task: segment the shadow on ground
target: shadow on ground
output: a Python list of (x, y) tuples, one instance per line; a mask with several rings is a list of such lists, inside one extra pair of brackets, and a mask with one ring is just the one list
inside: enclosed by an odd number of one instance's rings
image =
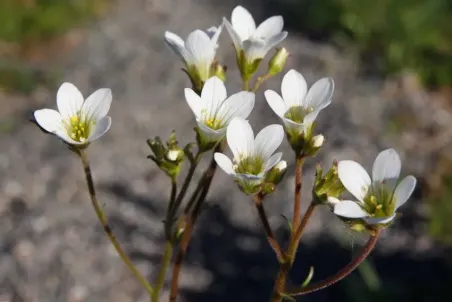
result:
[[(262, 232), (238, 226), (232, 223), (228, 213), (218, 205), (223, 203), (216, 199), (216, 205), (205, 209), (197, 225), (185, 263), (186, 267), (194, 267), (207, 272), (211, 277), (210, 285), (200, 290), (193, 290), (182, 287), (181, 293), (187, 301), (199, 302), (210, 301), (226, 302), (233, 301), (268, 301), (271, 291), (274, 277), (278, 268), (275, 258)], [(325, 290), (303, 297), (299, 297), (297, 301), (386, 301), (430, 301), (445, 301), (451, 298), (448, 288), (452, 281), (452, 261), (446, 257), (446, 253), (433, 256), (427, 253), (414, 255), (406, 252), (385, 253), (379, 249), (373, 253), (370, 261), (377, 272), (377, 277), (381, 283), (378, 289), (374, 290), (364, 282), (359, 272), (354, 273), (341, 282)], [(291, 282), (302, 283), (311, 265), (315, 267), (314, 282), (335, 272), (346, 264), (352, 257), (351, 249), (344, 248), (334, 239), (327, 235), (322, 235), (301, 246), (291, 276)], [(416, 213), (408, 209), (395, 227), (410, 233), (413, 225), (419, 218)], [(155, 214), (155, 210), (149, 206), (149, 201), (143, 202), (142, 198), (135, 198), (129, 193), (114, 186), (115, 193), (121, 195), (122, 199), (131, 201)], [(135, 260), (147, 260), (154, 266), (158, 265), (159, 257), (138, 251), (130, 251)], [(122, 229), (120, 218), (116, 217), (114, 222), (115, 228), (126, 230), (131, 233), (137, 229), (128, 222)], [(278, 237), (283, 241), (286, 235), (284, 230), (277, 230)], [(360, 249), (356, 243), (352, 251), (356, 252)], [(155, 241), (161, 241), (163, 238), (151, 238)]]

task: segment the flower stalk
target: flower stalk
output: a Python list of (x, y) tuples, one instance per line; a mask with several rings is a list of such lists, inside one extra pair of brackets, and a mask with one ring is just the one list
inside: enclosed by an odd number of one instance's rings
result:
[(109, 226), (107, 218), (100, 205), (97, 198), (93, 179), (89, 162), (86, 154), (83, 149), (75, 149), (81, 160), (85, 174), (85, 176), (89, 194), (96, 214), (104, 230), (116, 251), (124, 263), (138, 280), (146, 290), (150, 298), (154, 294), (154, 290), (147, 280), (135, 266), (120, 245), (110, 226)]

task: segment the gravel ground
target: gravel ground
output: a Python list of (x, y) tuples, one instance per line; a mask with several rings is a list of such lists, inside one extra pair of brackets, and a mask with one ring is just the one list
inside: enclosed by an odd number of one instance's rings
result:
[[(113, 126), (107, 135), (90, 147), (88, 151), (98, 191), (115, 233), (144, 274), (154, 279), (162, 245), (162, 220), (169, 188), (168, 180), (146, 158), (148, 151), (144, 140), (155, 135), (167, 136), (171, 129), (176, 129), (181, 142), (193, 141), (193, 117), (183, 97), (183, 89), (189, 84), (176, 57), (162, 42), (165, 29), (186, 36), (191, 30), (220, 24), (222, 15), (228, 16), (237, 1), (178, 0), (130, 1), (118, 1), (107, 16), (92, 26), (80, 44), (63, 58), (51, 62), (62, 71), (64, 80), (76, 84), (86, 95), (99, 87), (111, 87), (114, 99), (111, 112)], [(58, 140), (43, 134), (30, 123), (22, 122), (11, 131), (0, 135), (0, 187), (0, 293), (16, 302), (105, 301), (116, 302), (147, 301), (145, 293), (125, 268), (105, 237), (89, 203), (80, 163)], [(319, 118), (319, 128), (327, 137), (327, 145), (319, 155), (308, 163), (305, 172), (306, 201), (316, 162), (329, 166), (333, 159), (357, 159), (369, 167), (379, 150), (391, 146), (397, 148), (406, 162), (405, 172), (423, 175), (431, 171), (437, 149), (421, 149), (419, 144), (433, 128), (438, 133), (450, 126), (450, 117), (447, 111), (431, 105), (421, 92), (411, 87), (409, 80), (387, 84), (379, 79), (359, 76), (353, 59), (329, 45), (315, 44), (290, 31), (289, 37), (283, 44), (291, 53), (290, 66), (302, 72), (310, 83), (325, 75), (333, 77), (337, 86), (333, 103)], [(216, 176), (207, 208), (198, 224), (181, 280), (183, 301), (266, 301), (276, 268), (276, 263), (262, 233), (251, 203), (234, 187), (233, 182), (220, 171)], [(430, 274), (432, 285), (445, 269), (442, 248), (434, 244), (425, 234), (425, 207), (414, 201), (404, 209), (405, 214), (397, 225), (387, 231), (378, 246), (374, 261), (383, 278), (393, 278), (410, 284), (424, 282), (421, 277)], [(312, 221), (300, 255), (303, 263), (297, 263), (293, 279), (301, 281), (309, 265), (315, 265), (318, 279), (336, 269), (350, 258), (362, 239), (346, 232), (327, 211), (319, 211)], [(289, 174), (280, 191), (266, 203), (272, 224), (284, 238), (282, 214), (290, 215), (290, 198), (293, 187), (293, 176)], [(267, 105), (261, 89), (251, 120), (255, 130), (278, 121)], [(226, 33), (222, 34), (220, 55), (230, 67), (228, 86), (230, 91), (238, 91), (239, 79), (234, 68), (234, 58), (229, 38)], [(55, 91), (44, 91), (29, 102), (29, 107), (9, 114), (16, 120), (25, 119), (38, 106), (55, 107)], [(312, 296), (317, 301), (339, 301), (345, 287), (340, 286)], [(387, 132), (391, 117), (412, 114), (400, 133)], [(248, 4), (251, 11), (262, 21), (261, 8)], [(269, 81), (268, 86), (279, 91), (280, 77)], [(408, 272), (415, 265), (424, 273), (414, 276)], [(342, 249), (336, 239), (344, 236), (347, 249)], [(283, 150), (290, 163), (288, 145)]]

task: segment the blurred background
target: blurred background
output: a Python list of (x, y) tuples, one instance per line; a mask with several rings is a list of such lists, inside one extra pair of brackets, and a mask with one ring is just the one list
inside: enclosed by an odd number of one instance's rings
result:
[[(372, 256), (351, 276), (326, 290), (301, 298), (296, 301), (450, 301), (452, 278), (452, 42), (452, 2), (448, 0), (161, 0), (1, 0), (0, 5), (0, 242), (0, 297), (12, 302), (56, 302), (147, 301), (145, 293), (123, 265), (108, 242), (91, 208), (80, 164), (61, 142), (43, 134), (29, 121), (34, 110), (44, 107), (55, 108), (56, 89), (64, 81), (73, 82), (86, 96), (100, 87), (112, 88), (114, 99), (111, 112), (113, 126), (107, 135), (90, 147), (89, 154), (99, 195), (114, 231), (142, 272), (154, 280), (162, 249), (162, 225), (170, 183), (145, 157), (149, 154), (145, 140), (156, 135), (167, 137), (173, 128), (177, 131), (180, 142), (184, 144), (194, 139), (192, 114), (184, 100), (183, 89), (189, 85), (178, 58), (164, 46), (163, 35), (167, 29), (185, 38), (192, 30), (220, 24), (223, 16), (229, 17), (236, 4), (246, 6), (259, 23), (271, 15), (282, 14), (290, 37), (281, 44), (292, 54), (287, 67), (300, 71), (310, 84), (324, 75), (334, 77), (336, 89), (332, 105), (318, 117), (319, 130), (325, 134), (327, 142), (321, 153), (306, 164), (303, 204), (307, 206), (316, 162), (329, 169), (333, 159), (354, 159), (369, 169), (377, 153), (387, 147), (397, 148), (403, 160), (403, 174), (414, 174), (419, 180), (413, 199), (401, 209), (402, 217), (385, 232)], [(205, 209), (197, 225), (181, 278), (181, 301), (268, 301), (278, 265), (264, 236), (251, 201), (240, 193), (231, 180), (219, 170)], [(326, 208), (315, 215), (303, 240), (291, 277), (293, 284), (302, 283), (312, 265), (315, 269), (314, 280), (320, 280), (344, 266), (360, 248), (366, 238), (344, 228)], [(287, 229), (282, 215), (291, 215), (293, 183), (293, 166), (277, 193), (265, 202), (271, 223), (281, 241), (287, 240)], [(282, 74), (267, 82), (257, 95), (256, 107), (250, 118), (256, 131), (266, 125), (279, 122), (266, 104), (262, 91), (269, 88), (279, 91)], [(227, 87), (230, 94), (238, 90), (240, 82), (230, 39), (224, 31), (217, 58), (229, 66)], [(288, 145), (284, 142), (285, 159), (293, 163)]]

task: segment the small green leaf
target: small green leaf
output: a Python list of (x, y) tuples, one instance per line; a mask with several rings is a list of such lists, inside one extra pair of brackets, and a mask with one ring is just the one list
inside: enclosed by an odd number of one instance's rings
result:
[(306, 287), (310, 282), (311, 281), (314, 274), (314, 269), (311, 265), (308, 275), (304, 281), (301, 286), (304, 287)]

